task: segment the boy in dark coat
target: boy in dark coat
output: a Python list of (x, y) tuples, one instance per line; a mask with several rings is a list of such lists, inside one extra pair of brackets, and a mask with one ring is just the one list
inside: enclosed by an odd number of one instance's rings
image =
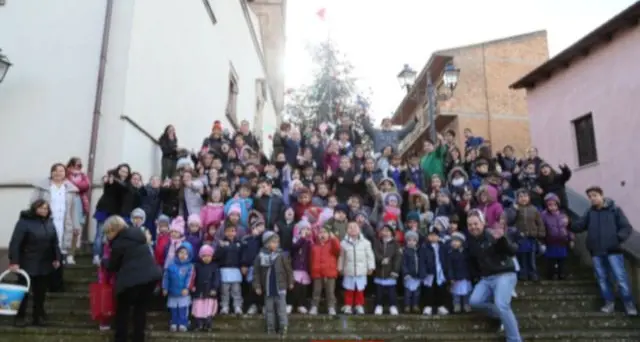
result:
[(402, 254), (402, 272), (404, 283), (404, 313), (420, 313), (420, 275), (425, 272), (421, 268), (424, 264), (420, 259), (418, 244), (420, 238), (417, 232), (413, 231), (407, 231), (405, 234), (405, 248)]
[(374, 282), (376, 285), (376, 305), (374, 314), (378, 315), (382, 315), (383, 311), (383, 303), (385, 295), (388, 299), (389, 307), (389, 313), (392, 315), (398, 315), (397, 302), (396, 286), (402, 265), (402, 260), (401, 247), (394, 238), (394, 228), (390, 225), (385, 224), (380, 230), (380, 238), (375, 240), (373, 248), (376, 261), (376, 268)]

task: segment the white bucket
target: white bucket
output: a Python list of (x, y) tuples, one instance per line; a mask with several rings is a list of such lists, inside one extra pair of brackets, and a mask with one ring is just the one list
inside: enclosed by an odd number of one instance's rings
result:
[(20, 285), (1, 283), (5, 276), (13, 271), (7, 270), (0, 275), (0, 315), (11, 316), (17, 315), (20, 304), (24, 298), (25, 295), (29, 292), (30, 286), (30, 277), (24, 270), (20, 269), (15, 272), (26, 278), (27, 282), (27, 286)]

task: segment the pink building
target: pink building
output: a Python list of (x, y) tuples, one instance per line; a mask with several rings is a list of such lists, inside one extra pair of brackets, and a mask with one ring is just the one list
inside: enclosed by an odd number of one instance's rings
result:
[(539, 154), (554, 166), (566, 162), (574, 172), (569, 187), (581, 193), (590, 185), (599, 185), (604, 189), (606, 196), (614, 199), (626, 212), (635, 228), (640, 230), (640, 211), (636, 208), (640, 197), (640, 147), (637, 143), (640, 130), (640, 3), (637, 2), (547, 62), (538, 67), (510, 87), (516, 89), (526, 88), (532, 142), (539, 149)]

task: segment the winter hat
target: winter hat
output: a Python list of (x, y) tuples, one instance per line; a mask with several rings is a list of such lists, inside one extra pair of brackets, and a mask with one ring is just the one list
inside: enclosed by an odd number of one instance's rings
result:
[(320, 214), (320, 215), (318, 219), (318, 225), (322, 226), (323, 224), (333, 217), (334, 213), (334, 211), (330, 208), (324, 208)]
[(383, 216), (382, 218), (382, 222), (384, 223), (391, 222), (396, 222), (398, 218), (398, 215), (394, 213), (390, 212), (386, 212)]
[(214, 248), (211, 246), (206, 244), (202, 246), (199, 251), (199, 257), (209, 256), (213, 256), (214, 254)]
[(334, 210), (334, 214), (336, 212), (342, 212), (346, 214), (349, 212), (349, 209), (347, 205), (345, 204), (340, 204), (336, 205), (336, 206)]
[(418, 222), (420, 221), (420, 217), (419, 213), (415, 211), (411, 211), (407, 216), (406, 222), (407, 221), (414, 221)]
[(400, 195), (396, 192), (389, 192), (384, 195), (383, 200), (384, 205), (389, 205), (389, 204), (391, 200), (395, 200), (398, 206), (400, 206), (402, 202), (402, 199)]
[(241, 209), (240, 205), (237, 203), (233, 203), (235, 204), (230, 205), (228, 212), (228, 215), (235, 214), (241, 215), (242, 210)]
[(385, 182), (389, 182), (393, 187), (395, 184), (395, 183), (392, 178), (386, 177), (384, 177), (380, 179), (378, 183), (378, 186), (380, 186)]
[(466, 240), (466, 239), (465, 235), (459, 232), (455, 232), (451, 234), (451, 239), (453, 240), (457, 240), (461, 242), (465, 242)]
[(174, 231), (178, 232), (182, 235), (184, 235), (185, 225), (184, 219), (182, 217), (178, 216), (171, 222), (170, 231)]
[(365, 218), (365, 220), (367, 220), (369, 216), (367, 212), (363, 210), (358, 211), (355, 215), (354, 218), (358, 218), (356, 217), (361, 216)]
[(157, 221), (158, 225), (160, 223), (162, 223), (170, 224), (170, 219), (167, 215), (161, 214), (162, 215), (158, 216)]
[(251, 225), (251, 229), (253, 229), (259, 227), (261, 225), (265, 225), (265, 222), (261, 219), (256, 219)]
[(379, 229), (380, 231), (385, 228), (388, 228), (392, 233), (395, 232), (395, 227), (389, 222), (385, 222)]
[(265, 245), (270, 242), (270, 240), (277, 238), (279, 238), (279, 237), (275, 232), (271, 231), (265, 231), (262, 236), (262, 241), (263, 245)]
[(188, 225), (194, 224), (198, 224), (198, 226), (201, 226), (201, 220), (199, 215), (197, 214), (192, 214), (188, 216)]
[(307, 219), (305, 218), (304, 218), (298, 222), (294, 227), (293, 232), (293, 237), (295, 238), (299, 238), (301, 231), (307, 229), (305, 230), (309, 230), (311, 229), (311, 225)]
[(544, 198), (545, 203), (551, 201), (557, 202), (555, 203), (560, 204), (560, 201), (558, 196), (553, 193), (548, 193)]
[(436, 223), (439, 223), (444, 231), (447, 231), (449, 227), (449, 218), (446, 216), (439, 216), (435, 218), (434, 223), (434, 227)]
[(517, 199), (520, 195), (524, 194), (526, 195), (530, 195), (530, 191), (524, 188), (519, 188), (521, 189), (516, 190), (515, 194)]
[(419, 240), (419, 236), (416, 232), (412, 231), (408, 231), (404, 233), (404, 237), (406, 241), (414, 239), (416, 242)]
[(143, 222), (146, 220), (146, 214), (144, 210), (140, 208), (135, 208), (131, 213), (131, 218), (141, 218)]
[(194, 168), (194, 164), (192, 160), (189, 158), (185, 158), (187, 157), (178, 159), (177, 163), (176, 164), (176, 169), (178, 170), (186, 168)]

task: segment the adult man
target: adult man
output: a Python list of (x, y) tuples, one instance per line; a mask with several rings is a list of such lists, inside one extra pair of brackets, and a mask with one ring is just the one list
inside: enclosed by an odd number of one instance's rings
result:
[(260, 149), (260, 145), (258, 141), (251, 131), (250, 128), (249, 122), (246, 120), (242, 120), (241, 123), (239, 131), (238, 131), (234, 137), (234, 141), (235, 140), (235, 136), (240, 135), (244, 138), (244, 141), (247, 146), (251, 147), (254, 151), (258, 151)]
[(500, 320), (504, 329), (507, 342), (522, 342), (519, 331), (517, 320), (511, 308), (511, 297), (517, 283), (517, 277), (513, 257), (518, 249), (517, 245), (508, 239), (503, 228), (485, 229), (485, 219), (481, 211), (474, 209), (469, 212), (467, 222), (470, 237), (469, 242), (469, 256), (472, 261), (472, 273), (479, 277), (480, 281), (475, 286), (469, 300), (472, 309), (485, 312), (490, 316)]
[(610, 313), (614, 311), (615, 301), (614, 294), (609, 283), (609, 274), (611, 274), (617, 286), (628, 315), (634, 316), (638, 314), (627, 274), (621, 249), (621, 244), (629, 238), (633, 229), (622, 209), (615, 205), (614, 201), (604, 197), (602, 188), (594, 186), (587, 189), (586, 193), (592, 205), (581, 218), (575, 222), (570, 229), (576, 233), (587, 231), (586, 246), (591, 254), (597, 281), (605, 304), (601, 309), (602, 312)]
[(344, 114), (340, 116), (340, 123), (335, 130), (336, 134), (335, 138), (337, 139), (338, 132), (348, 132), (349, 136), (349, 141), (352, 146), (361, 145), (362, 143), (362, 139), (359, 132), (357, 131), (355, 127), (352, 123), (351, 119), (348, 115)]
[(392, 127), (391, 119), (387, 118), (383, 119), (382, 122), (381, 129), (374, 129), (370, 121), (363, 117), (363, 127), (366, 133), (370, 136), (373, 141), (373, 152), (377, 153), (382, 151), (386, 146), (392, 146), (395, 150), (400, 142), (414, 129), (418, 121), (418, 116), (416, 115), (415, 119), (409, 122), (406, 126), (399, 130), (393, 130)]

